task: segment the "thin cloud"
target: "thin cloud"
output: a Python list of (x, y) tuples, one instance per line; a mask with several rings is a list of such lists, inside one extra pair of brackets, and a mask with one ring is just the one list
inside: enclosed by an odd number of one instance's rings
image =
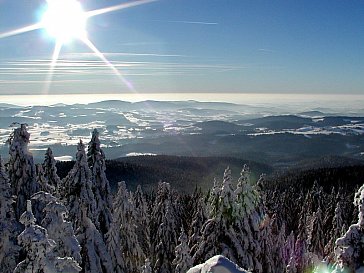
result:
[(197, 21), (193, 21), (177, 20), (156, 20), (154, 21), (162, 22), (173, 23), (190, 24), (208, 25), (217, 25), (220, 23), (214, 22)]
[(260, 48), (259, 50), (258, 48), (258, 51), (266, 53), (272, 53), (275, 51), (273, 50), (264, 48)]
[[(154, 77), (158, 77), (182, 75), (206, 75), (214, 73), (225, 73), (245, 69), (248, 67), (221, 63), (190, 62), (136, 61), (125, 61), (115, 60), (120, 53), (115, 52), (110, 54), (110, 61), (117, 70), (125, 76)], [(52, 72), (55, 77), (53, 83), (68, 84), (85, 81), (93, 81), (94, 78), (98, 82), (110, 80), (115, 75), (105, 63), (98, 60), (94, 60), (86, 58), (74, 59), (66, 59), (62, 57), (58, 60), (57, 65), (53, 67)], [(46, 77), (50, 71), (49, 65), (51, 61), (50, 59), (29, 59), (25, 60), (9, 61), (2, 63), (0, 70), (0, 84), (38, 84), (45, 83)], [(84, 56), (90, 53), (83, 53)]]
[[(139, 53), (119, 52), (106, 52), (102, 54), (109, 57), (124, 56), (130, 56), (157, 57), (189, 57), (185, 55), (173, 54), (167, 54), (147, 53)], [(70, 53), (62, 56), (62, 58), (81, 58), (94, 57), (97, 55), (93, 52), (86, 52), (82, 53)]]

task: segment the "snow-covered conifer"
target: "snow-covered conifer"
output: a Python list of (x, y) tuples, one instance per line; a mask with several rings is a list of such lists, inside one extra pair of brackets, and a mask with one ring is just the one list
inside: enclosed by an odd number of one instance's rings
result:
[[(169, 207), (171, 207), (172, 201), (172, 193), (170, 188), (170, 184), (165, 182), (159, 182), (158, 184), (156, 196), (154, 202), (152, 206), (152, 211), (150, 221), (151, 246), (151, 256), (150, 256), (152, 264), (156, 263), (155, 262), (155, 255), (154, 251), (159, 243), (156, 235), (158, 232), (159, 227), (163, 220), (164, 216), (166, 212), (167, 203)], [(173, 210), (172, 214), (175, 215)], [(174, 248), (173, 251), (174, 253)]]
[(324, 256), (324, 246), (325, 248), (324, 239), (324, 233), (322, 225), (323, 223), (323, 217), (322, 213), (321, 206), (319, 205), (316, 212), (314, 213), (310, 219), (308, 237), (308, 243), (310, 252), (316, 254), (321, 260)]
[(92, 189), (92, 175), (87, 163), (87, 160), (85, 152), (85, 147), (81, 140), (80, 141), (77, 147), (76, 162), (74, 166), (62, 182), (62, 188), (61, 195), (62, 199), (68, 210), (69, 214), (69, 219), (73, 219), (73, 224), (75, 231), (81, 225), (82, 213), (81, 207), (86, 208), (87, 217), (91, 219), (94, 223), (97, 221), (95, 213), (96, 209), (96, 204), (94, 196)]
[(74, 258), (77, 262), (81, 263), (81, 258), (80, 254), (81, 248), (74, 233), (71, 223), (66, 221), (65, 219), (68, 213), (67, 208), (61, 203), (55, 200), (48, 202), (45, 208), (45, 216), (42, 222), (42, 226), (47, 229), (48, 233), (50, 239), (54, 240), (57, 244), (53, 250), (56, 255), (60, 257), (70, 257)]
[[(295, 252), (295, 236), (293, 232), (293, 230), (288, 237), (286, 239), (282, 250), (283, 252), (283, 263), (287, 265), (290, 261)], [(295, 261), (295, 256), (294, 259)]]
[(186, 272), (192, 267), (193, 263), (192, 258), (190, 254), (190, 249), (187, 243), (187, 237), (185, 233), (183, 228), (182, 227), (180, 235), (178, 241), (179, 239), (180, 244), (176, 246), (175, 251), (175, 258), (172, 263), (175, 267), (175, 273), (184, 273)]
[(113, 272), (118, 273), (124, 273), (125, 266), (123, 257), (121, 251), (120, 246), (121, 248), (120, 237), (120, 225), (115, 218), (114, 218), (109, 230), (105, 236), (106, 238), (106, 244), (108, 252), (109, 252), (113, 268)]
[(54, 192), (50, 192), (57, 197), (58, 197), (59, 192), (59, 188), (61, 185), (61, 181), (57, 173), (56, 162), (54, 158), (53, 153), (51, 148), (48, 148), (45, 154), (45, 158), (42, 166), (44, 171), (44, 176), (46, 179), (48, 183), (54, 190)]
[(202, 236), (201, 231), (203, 225), (207, 219), (206, 212), (205, 213), (206, 207), (206, 206), (203, 199), (201, 197), (197, 202), (196, 209), (195, 213), (194, 213), (191, 225), (190, 231), (190, 235), (188, 245), (190, 246), (191, 250), (191, 255), (193, 256), (197, 250), (198, 249), (201, 237)]
[(364, 214), (364, 185), (362, 185), (358, 191), (355, 196), (354, 203), (358, 208), (359, 213), (358, 218), (358, 222), (350, 226), (344, 236), (336, 240), (336, 246), (337, 264), (334, 273), (352, 272), (356, 272), (357, 269), (364, 266), (364, 262), (362, 258), (364, 254)]
[(344, 208), (344, 204), (342, 196), (338, 193), (336, 198), (337, 202), (332, 220), (332, 224), (331, 231), (329, 233), (331, 237), (325, 247), (325, 256), (326, 254), (325, 260), (331, 263), (335, 261), (335, 243), (338, 238), (342, 236), (346, 232), (346, 228), (345, 228), (343, 233), (343, 227), (345, 226), (344, 215), (345, 215)]
[(26, 255), (25, 259), (16, 266), (14, 273), (32, 273), (36, 272), (49, 273), (65, 272), (70, 273), (75, 273), (81, 271), (81, 269), (76, 261), (71, 258), (64, 259), (62, 266), (61, 266), (59, 257), (56, 257), (53, 252), (53, 249), (56, 245), (54, 241), (48, 238), (47, 230), (42, 227), (35, 224), (36, 220), (32, 212), (30, 199), (27, 202), (27, 210), (20, 216), (20, 221), (25, 227), (24, 231), (18, 236), (18, 243), (24, 248)]
[(213, 186), (209, 192), (207, 200), (207, 208), (208, 214), (215, 213), (217, 209), (220, 195), (221, 185), (220, 186), (218, 182), (215, 177), (214, 179)]
[(163, 216), (162, 221), (157, 231), (156, 241), (159, 241), (154, 250), (156, 261), (154, 267), (154, 272), (167, 273), (173, 272), (172, 262), (174, 257), (175, 248), (177, 244), (177, 239), (175, 217), (173, 208), (170, 202), (166, 202), (166, 210)]
[(81, 220), (79, 224), (80, 225), (77, 231), (77, 238), (81, 246), (82, 265), (81, 265), (83, 269), (82, 272), (87, 273), (91, 273), (95, 272), (100, 273), (114, 273), (112, 262), (106, 246), (103, 240), (103, 237), (89, 217), (88, 218), (87, 207), (83, 206), (81, 210)]
[(36, 223), (40, 225), (43, 219), (44, 219), (45, 213), (44, 209), (49, 202), (58, 200), (58, 199), (48, 192), (41, 191), (32, 195), (31, 200), (33, 201), (32, 204), (32, 212), (36, 219)]
[(88, 145), (87, 159), (89, 167), (92, 173), (92, 181), (94, 197), (95, 197), (96, 213), (97, 224), (99, 224), (99, 228), (100, 232), (104, 235), (109, 229), (110, 225), (112, 221), (112, 215), (111, 211), (112, 207), (112, 201), (110, 191), (109, 181), (107, 179), (105, 172), (106, 166), (105, 159), (105, 155), (103, 151), (100, 146), (99, 133), (95, 128), (92, 133), (92, 138)]
[[(257, 259), (260, 253), (260, 248), (259, 244), (254, 238), (253, 232), (259, 232), (259, 225), (257, 220), (250, 217), (254, 208), (251, 204), (247, 214), (246, 204), (239, 203), (235, 200), (240, 200), (242, 192), (239, 189), (234, 192), (231, 186), (231, 172), (229, 168), (225, 170), (222, 186), (220, 190), (216, 190), (219, 194), (218, 202), (216, 208), (210, 211), (209, 219), (205, 223), (202, 228), (202, 236), (198, 248), (193, 257), (195, 263), (200, 263), (215, 255), (222, 254), (240, 265), (256, 270), (256, 272), (261, 272), (261, 265)], [(255, 230), (250, 226), (253, 224), (255, 225)], [(239, 198), (235, 197), (238, 192)], [(240, 183), (243, 179), (242, 177), (239, 181)]]
[(307, 247), (306, 240), (301, 237), (299, 234), (295, 243), (295, 251), (294, 255), (295, 259), (295, 265), (297, 269), (297, 272), (303, 272), (309, 267), (310, 261), (310, 255), (307, 249)]
[(261, 238), (260, 231), (262, 222), (266, 219), (262, 205), (263, 205), (258, 192), (250, 183), (250, 171), (248, 166), (244, 165), (239, 178), (236, 190), (235, 190), (237, 206), (237, 215), (240, 215), (236, 219), (234, 224), (235, 230), (238, 230), (239, 241), (241, 245), (242, 249), (239, 254), (240, 265), (246, 268), (252, 269), (256, 272), (262, 272), (262, 265), (259, 259), (262, 253), (259, 239), (270, 239), (268, 238)]
[(0, 156), (0, 220), (1, 218), (0, 225), (0, 272), (11, 272), (15, 268), (16, 264), (16, 258), (18, 254), (18, 248), (13, 241), (16, 239), (15, 230), (15, 214), (12, 206), (13, 202), (14, 202), (8, 177), (5, 171), (3, 163)]
[(40, 164), (36, 164), (36, 178), (38, 185), (39, 183), (40, 191), (42, 191), (47, 192), (53, 194), (55, 191), (55, 187), (51, 186), (48, 181), (48, 180), (45, 176), (44, 170), (42, 165)]
[(150, 217), (148, 209), (148, 205), (145, 197), (141, 187), (139, 184), (133, 196), (133, 201), (135, 209), (135, 218), (136, 222), (135, 223), (137, 227), (136, 230), (139, 242), (142, 248), (144, 253), (148, 253), (150, 250), (151, 245), (150, 244), (150, 233), (149, 231)]
[(32, 195), (40, 190), (40, 188), (36, 180), (36, 172), (32, 154), (28, 150), (28, 146), (30, 135), (27, 131), (27, 124), (21, 124), (20, 128), (16, 128), (10, 136), (8, 140), (9, 148), (9, 156), (8, 169), (10, 182), (13, 190), (13, 194), (16, 195), (16, 202), (15, 211), (16, 219), (19, 219), (20, 215), (26, 210), (26, 200), (29, 200)]
[(119, 227), (120, 244), (121, 252), (123, 255), (124, 260), (125, 272), (139, 272), (140, 268), (144, 262), (145, 256), (143, 251), (139, 243), (136, 232), (135, 208), (133, 203), (126, 188), (125, 182), (120, 182), (118, 185), (118, 191), (115, 197), (114, 204), (114, 214), (115, 222), (117, 223), (116, 227)]

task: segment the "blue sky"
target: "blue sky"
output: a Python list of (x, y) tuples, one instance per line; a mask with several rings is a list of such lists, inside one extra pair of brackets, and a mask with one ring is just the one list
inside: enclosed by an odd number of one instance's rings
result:
[[(223, 0), (161, 0), (154, 2), (93, 17), (88, 20), (88, 37), (105, 56), (134, 87), (132, 91), (94, 54), (83, 44), (77, 41), (63, 46), (48, 93), (53, 94), (69, 93), (184, 92), (299, 93), (347, 94), (351, 93), (364, 94), (364, 1), (328, 1), (308, 0), (303, 1)], [(43, 92), (55, 41), (42, 30), (0, 39), (0, 94), (38, 94)], [(0, 0), (0, 33), (39, 22), (46, 1), (32, 0)], [(82, 0), (83, 10), (92, 10), (119, 4), (124, 1), (108, 0)]]

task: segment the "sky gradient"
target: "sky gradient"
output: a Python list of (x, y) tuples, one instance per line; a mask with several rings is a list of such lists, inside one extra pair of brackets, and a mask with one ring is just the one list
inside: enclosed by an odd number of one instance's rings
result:
[[(334, 94), (364, 94), (364, 1), (314, 0), (297, 1), (227, 0), (161, 0), (155, 2), (90, 18), (88, 22), (88, 37), (105, 56), (136, 89), (132, 92), (99, 58), (80, 42), (75, 41), (63, 47), (48, 94), (97, 93), (111, 93), (210, 92)], [(0, 39), (0, 95), (13, 94), (42, 94), (55, 42), (43, 29), (15, 36)], [(39, 21), (46, 2), (37, 0), (0, 0), (0, 33), (35, 23)], [(82, 0), (83, 10), (93, 10), (126, 2), (119, 0)]]

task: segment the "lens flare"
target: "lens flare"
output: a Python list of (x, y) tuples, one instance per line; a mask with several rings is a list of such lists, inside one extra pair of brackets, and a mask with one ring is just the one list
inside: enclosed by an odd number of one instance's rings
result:
[(85, 12), (80, 3), (76, 0), (47, 0), (47, 8), (42, 17), (41, 21), (37, 23), (13, 30), (2, 33), (0, 33), (0, 39), (9, 37), (40, 29), (45, 29), (48, 34), (56, 40), (56, 44), (54, 49), (50, 66), (45, 82), (44, 93), (48, 93), (49, 88), (52, 82), (54, 72), (63, 43), (64, 44), (74, 39), (82, 41), (100, 58), (131, 91), (135, 91), (132, 83), (128, 81), (104, 55), (87, 37), (87, 19), (91, 17), (100, 15), (124, 9), (157, 1), (159, 0), (141, 0), (131, 1), (117, 5)]

